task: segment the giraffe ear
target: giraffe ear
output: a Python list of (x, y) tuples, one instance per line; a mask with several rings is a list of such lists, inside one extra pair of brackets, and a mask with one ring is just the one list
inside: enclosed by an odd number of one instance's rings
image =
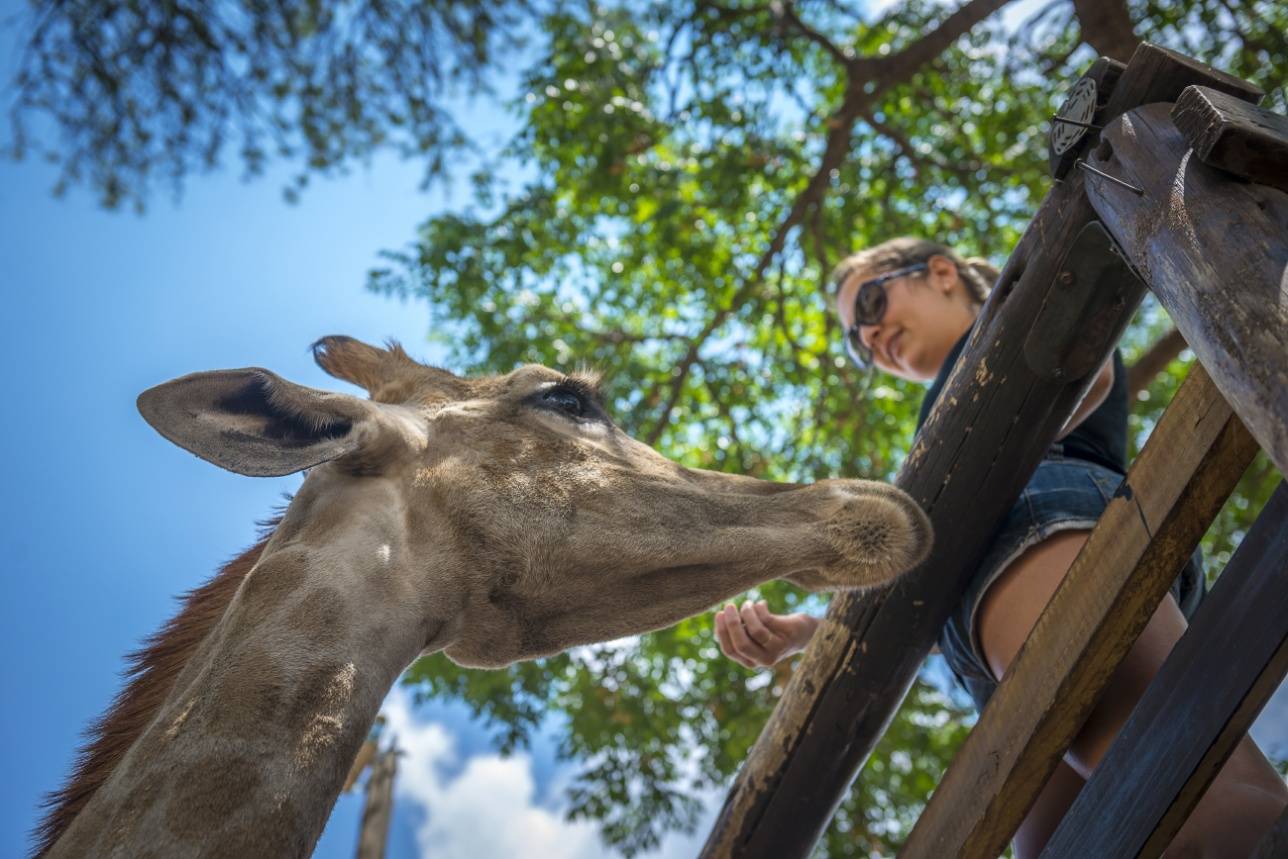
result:
[(357, 452), (379, 434), (381, 416), (376, 405), (349, 395), (325, 392), (288, 382), (270, 371), (258, 368), (193, 373), (151, 388), (140, 395), (137, 402), (140, 413), (154, 429), (173, 443), (222, 468), (247, 476), (282, 476)]

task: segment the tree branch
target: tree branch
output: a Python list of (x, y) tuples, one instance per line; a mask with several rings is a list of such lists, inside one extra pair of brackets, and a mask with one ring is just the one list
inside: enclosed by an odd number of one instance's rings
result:
[(1135, 33), (1125, 0), (1073, 0), (1073, 5), (1081, 30), (1082, 37), (1091, 47), (1102, 55), (1124, 62), (1128, 61), (1141, 40)]
[(683, 390), (686, 379), (702, 347), (716, 329), (763, 284), (766, 271), (783, 248), (788, 234), (801, 223), (807, 212), (821, 205), (834, 171), (849, 154), (851, 133), (856, 120), (889, 90), (910, 80), (920, 68), (943, 52), (958, 38), (1011, 0), (969, 0), (924, 37), (894, 54), (884, 57), (859, 57), (847, 61), (847, 88), (841, 104), (828, 121), (829, 131), (819, 166), (778, 227), (750, 275), (736, 291), (729, 304), (716, 311), (696, 337), (674, 371), (664, 404), (652, 429), (644, 441), (651, 445), (656, 444)]
[(936, 157), (933, 153), (921, 153), (902, 131), (887, 124), (876, 120), (872, 114), (864, 115), (863, 120), (877, 132), (893, 141), (919, 172), (921, 167), (928, 165), (956, 176), (964, 183), (968, 180), (970, 174), (981, 168), (982, 164), (977, 160), (961, 162), (949, 161)]
[(1158, 375), (1187, 347), (1187, 343), (1177, 329), (1173, 328), (1161, 337), (1127, 369), (1126, 385), (1129, 404), (1135, 402), (1140, 393), (1147, 388)]
[(806, 24), (797, 14), (794, 3), (789, 2), (771, 4), (771, 8), (776, 12), (781, 20), (802, 34), (808, 39), (821, 47), (843, 67), (848, 67), (851, 57), (823, 34)]

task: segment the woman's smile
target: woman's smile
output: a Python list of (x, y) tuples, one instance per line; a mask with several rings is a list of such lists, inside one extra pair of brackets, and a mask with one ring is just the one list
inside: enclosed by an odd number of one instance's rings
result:
[(896, 364), (900, 361), (903, 343), (903, 336), (905, 329), (900, 328), (887, 340), (886, 349), (888, 359), (891, 364)]

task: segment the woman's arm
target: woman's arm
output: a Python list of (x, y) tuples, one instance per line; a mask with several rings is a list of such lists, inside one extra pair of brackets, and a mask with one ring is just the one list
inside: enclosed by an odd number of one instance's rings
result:
[(1078, 404), (1058, 434), (1057, 440), (1062, 439), (1075, 429), (1089, 415), (1104, 402), (1114, 382), (1114, 364), (1112, 354), (1102, 367), (1083, 398)]

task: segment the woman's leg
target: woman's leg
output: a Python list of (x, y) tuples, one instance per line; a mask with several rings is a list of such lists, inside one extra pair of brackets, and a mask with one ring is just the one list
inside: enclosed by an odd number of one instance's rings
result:
[(1036, 859), (1042, 850), (1085, 783), (1085, 779), (1064, 761), (1060, 762), (1017, 831), (1013, 840), (1013, 852), (1015, 859)]
[[(1246, 856), (1288, 803), (1288, 788), (1249, 737), (1244, 737), (1175, 839), (1170, 851), (1198, 856)], [(1065, 531), (1029, 549), (1009, 566), (983, 597), (977, 617), (979, 639), (994, 674), (1001, 677), (1085, 542), (1088, 531)], [(1146, 687), (1187, 625), (1170, 594), (1161, 604), (1109, 682), (1104, 694), (1064, 758), (1069, 766), (1085, 779), (1090, 776)]]

